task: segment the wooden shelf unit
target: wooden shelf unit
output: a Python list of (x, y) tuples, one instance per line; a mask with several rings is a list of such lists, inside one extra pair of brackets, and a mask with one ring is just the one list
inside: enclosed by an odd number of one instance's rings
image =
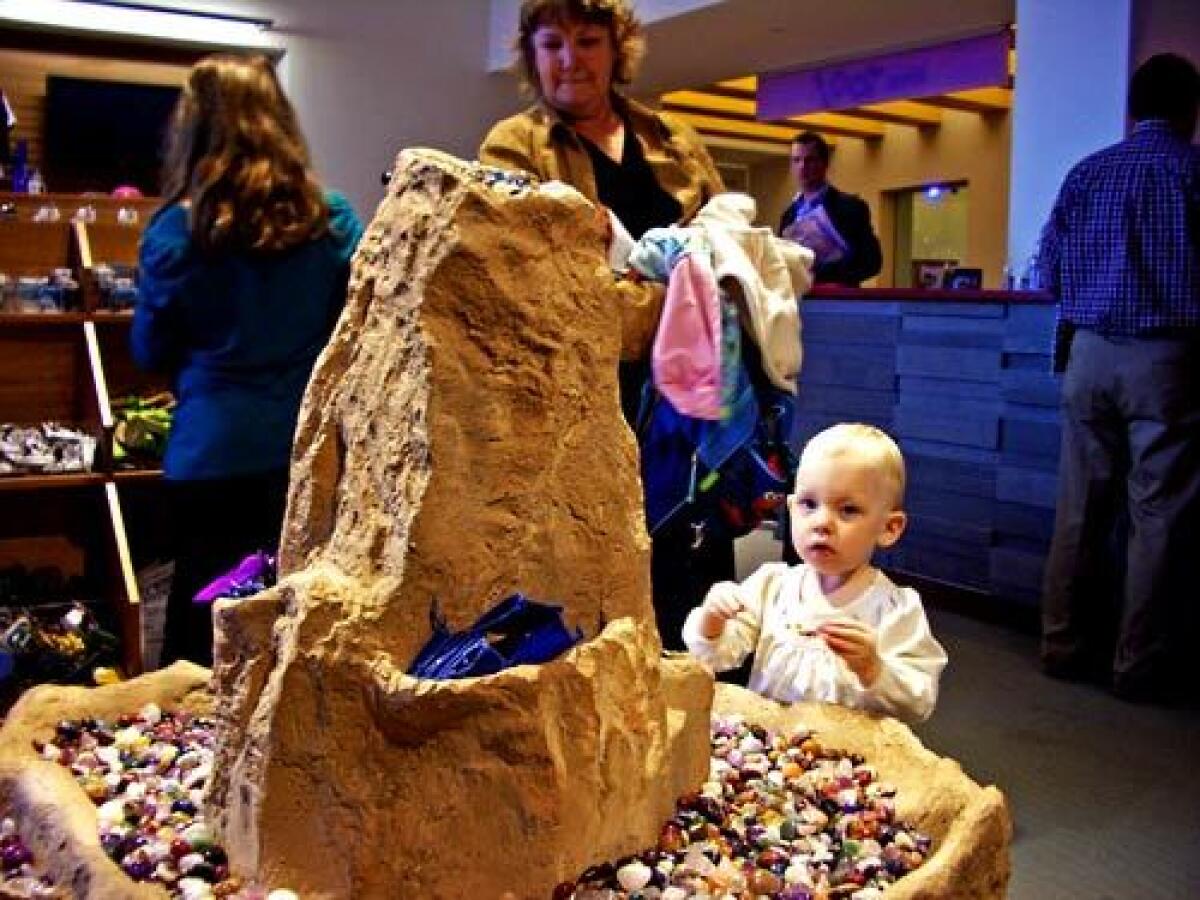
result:
[[(18, 217), (0, 220), (0, 271), (12, 277), (49, 274), (54, 268), (70, 267), (82, 287), (80, 312), (52, 313), (0, 312), (0, 421), (26, 425), (54, 421), (86, 430), (100, 442), (92, 472), (0, 476), (0, 565), (55, 566), (68, 575), (85, 575), (109, 604), (122, 640), (122, 664), (129, 675), (143, 671), (141, 615), (136, 569), (169, 548), (169, 522), (164, 522), (161, 470), (116, 470), (112, 454), (113, 415), (110, 398), (132, 393), (151, 393), (166, 389), (165, 381), (138, 371), (128, 349), (132, 312), (99, 309), (99, 295), (92, 269), (98, 263), (135, 265), (141, 230), (157, 200), (130, 201), (63, 195), (0, 195), (0, 201), (17, 198)], [(59, 207), (65, 220), (51, 223), (33, 222), (31, 210), (49, 200)], [(64, 221), (85, 203), (97, 207), (96, 223)], [(140, 211), (137, 225), (116, 224), (115, 209), (132, 205)]]
[(120, 199), (105, 195), (89, 195), (52, 193), (34, 194), (7, 192), (0, 192), (0, 203), (13, 203), (16, 213), (16, 221), (20, 223), (31, 223), (41, 208), (52, 206), (58, 209), (62, 225), (70, 222), (80, 208), (90, 206), (96, 211), (96, 224), (116, 223), (118, 210), (123, 209), (134, 209), (139, 214), (135, 230), (140, 231), (161, 202), (160, 198), (136, 198)]
[(107, 479), (103, 473), (91, 472), (66, 472), (37, 475), (0, 475), (0, 493), (34, 492), (95, 486), (104, 484)]

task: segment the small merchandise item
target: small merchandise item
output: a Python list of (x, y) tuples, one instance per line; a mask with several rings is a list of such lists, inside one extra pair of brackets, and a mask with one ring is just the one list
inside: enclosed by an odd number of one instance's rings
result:
[(103, 627), (91, 609), (80, 600), (67, 603), (53, 603), (0, 609), (0, 710), (5, 710), (28, 687), (40, 683), (88, 684), (92, 670), (97, 666), (116, 667), (119, 645), (117, 637)]
[(193, 597), (193, 604), (207, 605), (220, 598), (242, 598), (254, 595), (274, 585), (277, 577), (275, 552), (258, 551), (244, 558), (235, 568), (213, 580)]
[(91, 435), (56, 423), (48, 422), (38, 426), (25, 427), (9, 423), (0, 423), (0, 474), (37, 474), (91, 471), (98, 439)]
[(115, 420), (113, 448), (113, 460), (119, 465), (136, 465), (140, 463), (160, 463), (164, 454), (171, 426), (175, 401), (168, 391), (146, 397), (130, 396), (116, 400), (112, 404)]
[(93, 267), (93, 275), (99, 295), (99, 307), (115, 311), (132, 309), (137, 303), (137, 267), (128, 265), (99, 263)]
[(489, 675), (514, 666), (548, 662), (565, 652), (583, 639), (583, 631), (577, 628), (572, 632), (563, 621), (561, 606), (538, 603), (517, 592), (496, 604), (467, 629), (452, 633), (439, 613), (435, 601), (430, 613), (433, 635), (421, 650), (408, 670), (408, 674), (421, 678), (445, 680)]

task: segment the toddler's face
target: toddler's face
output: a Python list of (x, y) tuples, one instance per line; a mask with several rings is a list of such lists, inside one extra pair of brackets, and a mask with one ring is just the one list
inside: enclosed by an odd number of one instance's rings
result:
[(800, 557), (821, 575), (825, 589), (836, 589), (868, 562), (876, 546), (889, 546), (899, 538), (904, 524), (904, 514), (893, 509), (893, 496), (889, 483), (876, 467), (847, 451), (834, 454), (810, 454), (803, 457), (797, 474), (795, 494), (789, 498), (793, 543)]

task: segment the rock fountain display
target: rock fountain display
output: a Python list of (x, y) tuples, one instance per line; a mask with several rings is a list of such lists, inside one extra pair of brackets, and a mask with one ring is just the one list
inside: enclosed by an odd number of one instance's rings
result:
[[(236, 871), (317, 898), (541, 898), (589, 865), (652, 846), (677, 797), (697, 786), (707, 775), (713, 680), (686, 656), (663, 656), (652, 613), (636, 446), (620, 415), (616, 379), (621, 324), (598, 222), (586, 199), (560, 186), (532, 186), (434, 151), (405, 151), (355, 260), (347, 308), (312, 377), (297, 432), (278, 586), (247, 600), (216, 605), (216, 663), (206, 692), (204, 671), (186, 665), (95, 691), (38, 689), (22, 699), (0, 736), (0, 787), (49, 870), (80, 897), (153, 897), (162, 890), (132, 883), (98, 850), (92, 806), (59, 766), (38, 760), (30, 744), (61, 719), (137, 708), (143, 702), (211, 706), (218, 721), (218, 749), (206, 806)], [(932, 834), (939, 849), (926, 866), (896, 884), (897, 897), (1002, 897), (1007, 877), (1008, 817), (998, 790), (978, 788), (954, 763), (933, 757), (897, 722), (805, 705), (786, 710), (741, 692), (723, 691), (718, 703), (779, 722), (811, 715), (843, 745), (867, 744), (881, 770), (894, 764), (906, 815)], [(560, 605), (587, 640), (552, 663), (462, 681), (422, 682), (404, 672), (428, 636), (433, 602), (453, 627), (465, 626), (496, 601), (517, 590)]]

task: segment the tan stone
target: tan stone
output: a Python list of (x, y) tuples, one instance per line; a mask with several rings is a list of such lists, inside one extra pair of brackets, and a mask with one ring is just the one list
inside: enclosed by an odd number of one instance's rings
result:
[[(707, 768), (710, 680), (686, 657), (663, 665), (650, 602), (647, 551), (634, 439), (621, 418), (616, 381), (620, 323), (593, 208), (575, 192), (495, 189), (481, 181), (483, 170), (435, 152), (402, 153), (388, 192), (356, 255), (348, 308), (310, 383), (298, 428), (279, 586), (247, 603), (220, 606), (215, 678), (222, 731), (210, 806), (236, 868), (314, 896), (536, 897), (600, 857), (620, 855), (652, 843), (676, 796), (701, 779)], [(403, 673), (427, 636), (433, 598), (455, 628), (515, 590), (559, 604), (591, 640), (558, 661), (477, 680), (421, 683)]]

